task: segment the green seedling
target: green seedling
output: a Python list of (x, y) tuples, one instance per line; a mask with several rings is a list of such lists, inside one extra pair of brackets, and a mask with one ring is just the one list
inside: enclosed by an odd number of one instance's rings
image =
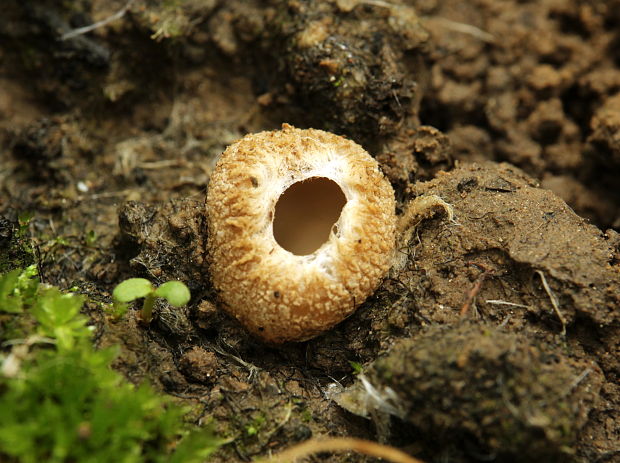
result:
[(97, 233), (93, 230), (89, 230), (84, 236), (84, 240), (87, 246), (92, 247), (96, 244), (98, 237)]
[(136, 300), (142, 298), (144, 299), (141, 312), (141, 318), (146, 323), (150, 323), (155, 300), (159, 297), (164, 298), (171, 305), (175, 307), (180, 307), (187, 304), (191, 297), (190, 292), (186, 285), (179, 281), (169, 281), (156, 288), (148, 280), (141, 278), (130, 278), (117, 285), (113, 292), (113, 296), (116, 315), (125, 313), (128, 303)]

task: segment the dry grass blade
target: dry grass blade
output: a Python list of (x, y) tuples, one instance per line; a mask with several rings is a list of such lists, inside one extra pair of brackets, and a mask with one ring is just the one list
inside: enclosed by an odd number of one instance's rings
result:
[(134, 0), (128, 0), (128, 1), (123, 8), (112, 15), (102, 20), (86, 26), (70, 30), (62, 35), (61, 38), (62, 41), (70, 39), (80, 35), (82, 35), (104, 26), (115, 20), (122, 18), (127, 12), (131, 6)]
[(559, 304), (556, 297), (553, 293), (549, 285), (545, 276), (542, 271), (536, 270), (535, 272), (540, 278), (544, 288), (551, 302), (553, 309), (557, 316), (562, 326), (561, 336), (566, 336), (566, 331), (567, 323), (559, 308)]
[(315, 453), (324, 452), (332, 452), (355, 451), (370, 456), (376, 457), (394, 463), (425, 463), (420, 460), (410, 456), (401, 451), (396, 448), (361, 439), (351, 438), (328, 438), (324, 439), (311, 439), (287, 449), (279, 454), (260, 461), (260, 463), (293, 463), (299, 459)]

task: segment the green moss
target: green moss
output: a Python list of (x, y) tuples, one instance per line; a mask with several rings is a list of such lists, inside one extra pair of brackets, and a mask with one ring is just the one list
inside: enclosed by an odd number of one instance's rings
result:
[(86, 317), (80, 314), (85, 297), (38, 283), (33, 266), (23, 272), (15, 271), (0, 276), (0, 310), (26, 329), (18, 340), (9, 338), (10, 331), (3, 331), (0, 343), (9, 347), (0, 354), (0, 460), (14, 460), (26, 463), (42, 461), (53, 462), (77, 461), (82, 462), (116, 461), (131, 462), (202, 462), (222, 442), (213, 436), (209, 428), (195, 429), (183, 424), (186, 410), (173, 404), (170, 399), (160, 396), (147, 384), (135, 386), (109, 367), (116, 356), (116, 349), (95, 350), (92, 346), (92, 329)]
[(300, 412), (300, 417), (303, 422), (308, 423), (313, 421), (313, 416), (311, 411), (307, 409), (304, 409), (304, 410)]
[(258, 434), (261, 429), (265, 424), (267, 420), (265, 416), (261, 411), (252, 415), (251, 421), (247, 424), (245, 428), (245, 432), (247, 436), (254, 436)]

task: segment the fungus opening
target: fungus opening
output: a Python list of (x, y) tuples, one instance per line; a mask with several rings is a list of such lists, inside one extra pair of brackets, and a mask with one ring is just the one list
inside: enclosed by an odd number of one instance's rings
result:
[(282, 248), (296, 255), (308, 255), (320, 248), (322, 244), (328, 240), (332, 228), (339, 218), (342, 210), (347, 201), (343, 191), (337, 183), (327, 178), (321, 177), (314, 177), (293, 184), (280, 196), (275, 207), (275, 216), (273, 222), (273, 234), (276, 241)]

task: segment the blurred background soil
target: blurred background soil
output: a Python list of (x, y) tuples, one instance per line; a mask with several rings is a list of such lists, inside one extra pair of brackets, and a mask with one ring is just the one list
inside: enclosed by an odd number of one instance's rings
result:
[[(135, 383), (146, 380), (191, 406), (196, 423), (214, 420), (219, 433), (235, 439), (218, 453), (214, 461), (248, 461), (316, 435), (356, 436), (395, 445), (429, 462), (522, 461), (620, 462), (620, 105), (620, 0), (469, 1), (439, 0), (73, 0), (65, 1), (3, 0), (0, 13), (0, 271), (36, 260), (43, 281), (87, 293), (98, 345), (121, 344), (116, 367)], [(376, 158), (395, 189), (399, 213), (415, 198), (436, 194), (455, 208), (453, 221), (440, 207), (414, 221), (388, 279), (353, 316), (315, 340), (276, 348), (260, 344), (220, 309), (205, 263), (204, 199), (212, 166), (226, 146), (247, 133), (280, 128), (282, 123), (328, 130), (358, 141)], [(161, 304), (150, 327), (138, 325), (134, 311), (120, 321), (109, 318), (103, 309), (118, 281), (140, 275), (158, 283), (175, 278), (188, 283), (193, 295), (189, 308), (173, 309)], [(33, 254), (19, 247), (17, 230), (28, 215)], [(353, 454), (314, 457), (314, 461), (360, 462), (372, 459)]]

